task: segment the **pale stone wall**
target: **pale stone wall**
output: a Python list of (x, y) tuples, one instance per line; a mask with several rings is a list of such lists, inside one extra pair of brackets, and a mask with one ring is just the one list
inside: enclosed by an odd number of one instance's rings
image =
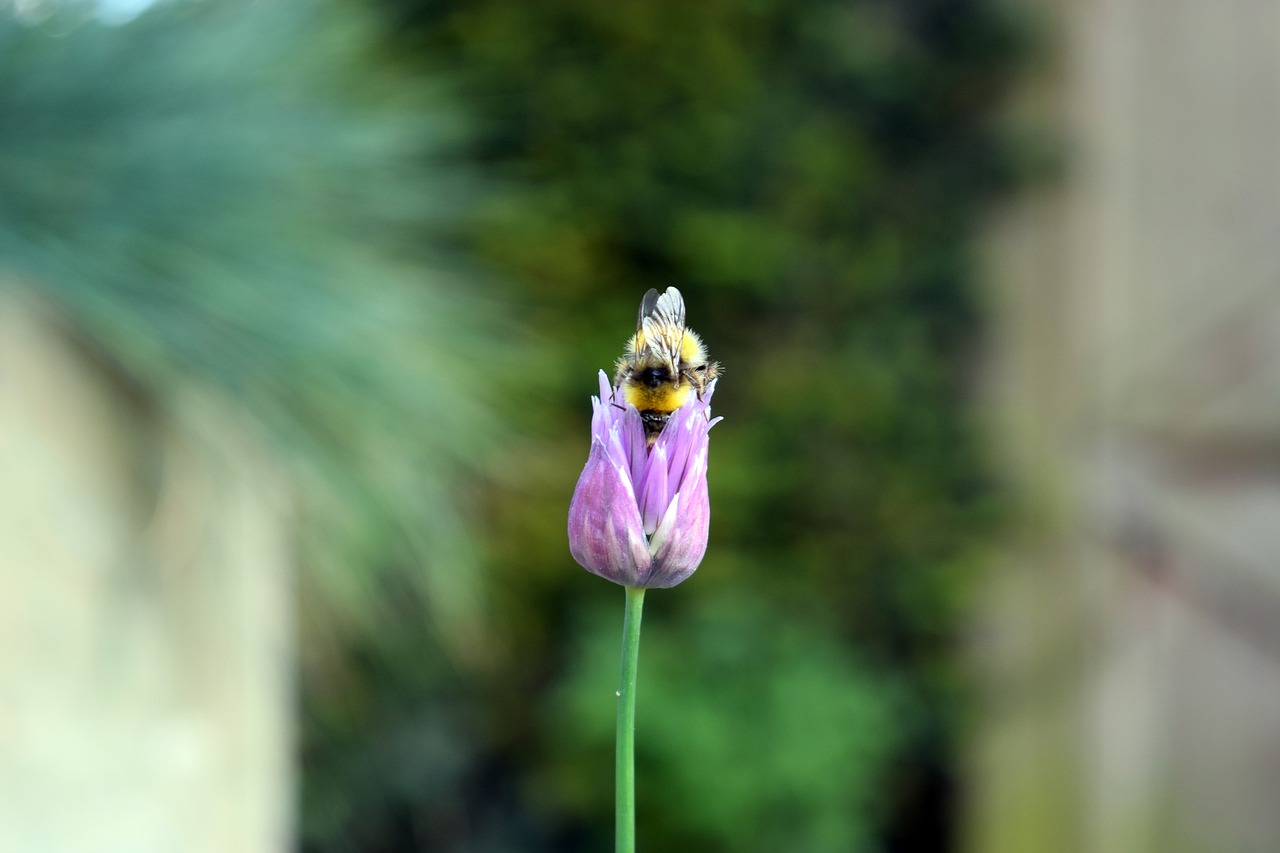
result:
[(169, 402), (170, 415), (151, 410), (64, 336), (52, 313), (0, 292), (0, 850), (39, 853), (272, 853), (292, 848), (293, 613), (286, 514), (273, 470), (244, 429), (206, 398)]
[(1062, 185), (1032, 195), (999, 219), (992, 243), (993, 302), (999, 319), (992, 364), (995, 433), (1022, 498), (1023, 522), (975, 617), (974, 657), (983, 680), (986, 721), (975, 736), (970, 776), (969, 847), (994, 853), (1280, 851), (1280, 4), (1242, 0), (1090, 0), (1037, 4), (1062, 34), (1057, 64), (1028, 91), (1024, 105), (1056, 117), (1065, 129), (1069, 163)]

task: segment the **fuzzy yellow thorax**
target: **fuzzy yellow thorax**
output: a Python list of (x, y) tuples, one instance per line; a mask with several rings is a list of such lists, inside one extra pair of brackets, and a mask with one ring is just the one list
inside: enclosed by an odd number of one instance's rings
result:
[(637, 383), (626, 383), (623, 388), (626, 401), (642, 412), (650, 412), (671, 413), (688, 402), (693, 391), (691, 384), (686, 381), (679, 385), (663, 384), (655, 388)]

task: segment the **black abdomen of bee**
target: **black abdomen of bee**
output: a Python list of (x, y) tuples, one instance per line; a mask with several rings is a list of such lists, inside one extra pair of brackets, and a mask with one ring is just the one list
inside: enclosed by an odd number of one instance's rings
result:
[(661, 367), (651, 367), (640, 371), (637, 378), (641, 383), (651, 388), (656, 388), (665, 383), (671, 382), (669, 371)]

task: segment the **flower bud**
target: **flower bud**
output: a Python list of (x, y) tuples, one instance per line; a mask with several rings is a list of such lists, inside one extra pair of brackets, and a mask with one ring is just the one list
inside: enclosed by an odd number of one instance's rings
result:
[(600, 397), (593, 397), (592, 443), (589, 458), (577, 484), (570, 507), (568, 529), (571, 555), (587, 570), (627, 587), (668, 589), (692, 575), (704, 556), (708, 537), (710, 512), (707, 482), (708, 433), (721, 418), (710, 418), (710, 403), (715, 384), (714, 380), (703, 394), (672, 413), (652, 448), (647, 448), (644, 426), (638, 411), (611, 387), (604, 371), (599, 372)]

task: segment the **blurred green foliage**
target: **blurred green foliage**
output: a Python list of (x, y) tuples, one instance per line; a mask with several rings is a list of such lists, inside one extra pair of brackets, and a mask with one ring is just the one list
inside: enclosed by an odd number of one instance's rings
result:
[(486, 379), (509, 351), (510, 330), (493, 302), (462, 288), (462, 272), (440, 249), (472, 192), (456, 157), (462, 124), (424, 81), (376, 73), (371, 67), (372, 29), (357, 9), (262, 3), (163, 4), (122, 27), (105, 25), (85, 6), (64, 7), (39, 23), (23, 23), (0, 13), (0, 264), (6, 282), (39, 294), (67, 318), (67, 327), (144, 409), (158, 417), (184, 417), (184, 399), (195, 389), (257, 418), (297, 481), (303, 557), (312, 613), (329, 630), (366, 630), (389, 602), (407, 594), (431, 604), (433, 628), (447, 636), (474, 633), (484, 595), (456, 487), (496, 445), (504, 429), (492, 411), (502, 392)]
[[(967, 407), (972, 360), (983, 331), (973, 289), (971, 246), (985, 204), (1018, 177), (1019, 154), (1002, 134), (997, 105), (1021, 58), (1019, 31), (991, 3), (890, 0), (548, 2), (381, 0), (395, 68), (408, 64), (452, 81), (477, 128), (475, 161), (494, 182), (461, 246), (511, 281), (511, 297), (544, 354), (517, 377), (536, 402), (507, 412), (520, 437), (495, 473), (485, 506), (499, 651), (482, 677), (478, 754), (468, 781), (486, 819), (462, 808), (447, 834), (426, 806), (405, 800), (362, 822), (418, 827), (354, 849), (394, 850), (411, 839), (432, 850), (598, 850), (608, 848), (612, 801), (610, 736), (622, 592), (576, 569), (566, 554), (564, 510), (585, 456), (593, 374), (617, 357), (644, 289), (676, 283), (686, 294), (691, 322), (723, 365), (710, 472), (714, 521), (707, 560), (690, 583), (649, 597), (640, 680), (640, 840), (651, 849), (715, 851), (945, 849), (952, 841), (955, 716), (964, 708), (952, 655), (958, 614), (998, 511)], [(352, 836), (316, 834), (313, 850), (342, 850)], [(348, 721), (351, 732), (376, 729), (382, 708)], [(312, 784), (339, 784), (330, 764), (316, 764)]]
[(1019, 62), (1019, 37), (991, 0), (747, 0), (590, 2), (346, 0), (341, 5), (208, 3), (160, 7), (125, 25), (0, 25), (0, 264), (63, 309), (80, 335), (159, 412), (177, 408), (191, 386), (220, 395), (268, 424), (299, 483), (307, 579), (318, 580), (308, 654), (331, 638), (304, 681), (302, 837), (307, 852), (606, 850), (611, 833), (613, 692), (623, 593), (574, 566), (565, 543), (565, 511), (586, 453), (593, 376), (619, 354), (643, 290), (675, 283), (686, 294), (691, 322), (723, 365), (711, 462), (712, 542), (699, 574), (676, 590), (648, 596), (639, 692), (640, 843), (649, 849), (713, 851), (947, 849), (956, 715), (963, 706), (951, 653), (958, 613), (997, 511), (966, 406), (972, 353), (983, 332), (971, 280), (970, 244), (984, 204), (1016, 178), (1018, 158), (1001, 132), (996, 107)]
[[(782, 850), (833, 851), (870, 847), (878, 829), (871, 817), (882, 805), (876, 788), (885, 762), (901, 744), (896, 722), (902, 699), (892, 677), (879, 673), (821, 632), (775, 610), (767, 601), (744, 593), (698, 598), (674, 620), (652, 619), (642, 646), (647, 678), (640, 689), (646, 711), (638, 724), (639, 808), (647, 817), (646, 846), (655, 849), (731, 849), (745, 853)], [(596, 607), (573, 633), (575, 656), (567, 665), (568, 678), (543, 708), (545, 726), (559, 746), (546, 765), (546, 782), (538, 787), (559, 809), (598, 810), (600, 790), (609, 791), (614, 730), (610, 716), (601, 713), (616, 679), (616, 661), (597, 652), (618, 642), (616, 607)], [(599, 816), (599, 826), (609, 827), (607, 811)], [(602, 835), (596, 846), (605, 849), (609, 842)]]

